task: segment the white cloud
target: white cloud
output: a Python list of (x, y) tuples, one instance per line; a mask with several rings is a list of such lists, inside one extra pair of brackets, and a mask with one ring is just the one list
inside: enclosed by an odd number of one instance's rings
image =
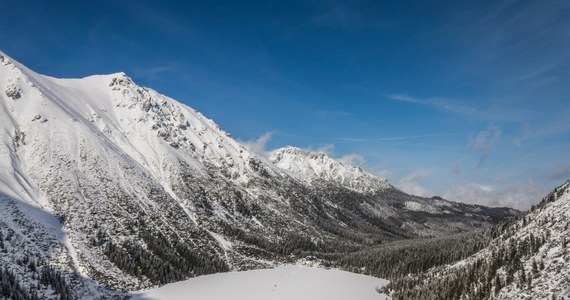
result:
[(531, 205), (536, 204), (548, 193), (548, 189), (531, 181), (526, 181), (504, 186), (475, 183), (453, 186), (446, 191), (443, 196), (446, 199), (471, 204), (476, 204), (494, 207), (511, 207), (524, 210), (529, 208)]
[(342, 163), (347, 165), (358, 166), (363, 166), (367, 163), (366, 162), (363, 156), (359, 154), (355, 153), (351, 153), (340, 157), (335, 159), (338, 161)]
[(372, 167), (369, 169), (367, 169), (367, 171), (380, 178), (384, 178), (388, 179), (392, 174), (393, 173), (388, 170), (383, 167), (385, 166), (379, 165)]
[(304, 149), (307, 151), (315, 153), (323, 153), (328, 155), (332, 155), (333, 149), (334, 151), (335, 145), (333, 144), (325, 144), (315, 148), (311, 147)]
[(421, 169), (413, 172), (400, 179), (398, 186), (400, 189), (409, 194), (426, 197), (435, 195), (434, 193), (423, 187), (421, 184), (422, 181), (432, 176), (433, 172), (434, 171)]
[(459, 101), (453, 99), (438, 97), (423, 98), (419, 98), (411, 96), (404, 94), (391, 94), (386, 96), (388, 99), (422, 105), (431, 106), (435, 108), (454, 113), (465, 114), (471, 116), (475, 116), (481, 113), (474, 108), (460, 104), (459, 105)]
[(266, 148), (266, 146), (273, 134), (272, 132), (267, 132), (263, 134), (256, 140), (254, 141), (243, 141), (242, 143), (255, 153), (256, 153), (265, 157), (269, 157), (268, 156), (269, 151)]

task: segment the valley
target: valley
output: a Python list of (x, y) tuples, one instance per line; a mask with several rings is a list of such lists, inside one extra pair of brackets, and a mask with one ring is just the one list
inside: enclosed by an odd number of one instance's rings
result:
[[(230, 286), (215, 287), (224, 293), (242, 287), (244, 294), (252, 291), (240, 282), (263, 281), (262, 289), (269, 289), (276, 277), (291, 276), (292, 280), (271, 299), (289, 299), (296, 287), (334, 276), (326, 285), (309, 284), (319, 290), (309, 292), (342, 297), (335, 282), (349, 281), (370, 299), (466, 299), (546, 297), (568, 293), (566, 242), (568, 224), (566, 219), (569, 183), (560, 187), (529, 212), (455, 202), (439, 197), (420, 197), (405, 193), (386, 180), (324, 154), (290, 146), (275, 150), (267, 156), (254, 152), (201, 113), (151, 89), (137, 85), (126, 73), (91, 76), (79, 79), (60, 79), (39, 74), (0, 52), (0, 254), (3, 297), (17, 299), (56, 299), (129, 298), (133, 292), (153, 288), (147, 293), (134, 294), (134, 299), (168, 298), (174, 286), (182, 286), (181, 294), (210, 292), (192, 287), (205, 285), (209, 278), (222, 278)], [(294, 267), (307, 261), (329, 270)], [(372, 282), (382, 287), (383, 296), (371, 290)], [(370, 275), (376, 278), (338, 271), (341, 270)]]

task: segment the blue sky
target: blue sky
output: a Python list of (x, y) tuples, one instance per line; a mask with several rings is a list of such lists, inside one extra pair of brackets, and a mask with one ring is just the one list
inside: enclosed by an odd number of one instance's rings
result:
[(408, 192), (427, 196), (442, 195), (452, 200), (527, 208), (570, 176), (570, 2), (559, 0), (537, 1), (205, 1), (201, 3), (193, 1), (93, 1), (9, 1), (2, 4), (3, 17), (0, 21), (0, 49), (37, 72), (57, 77), (79, 77), (100, 73), (125, 72), (137, 82), (181, 101), (210, 117), (240, 140), (255, 144), (260, 149), (269, 150), (288, 145), (326, 152), (389, 179), (393, 184)]

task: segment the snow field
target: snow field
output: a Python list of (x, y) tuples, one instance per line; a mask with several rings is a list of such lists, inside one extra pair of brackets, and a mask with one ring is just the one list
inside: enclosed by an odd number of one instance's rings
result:
[(179, 299), (238, 300), (351, 300), (355, 299), (362, 300), (381, 300), (386, 299), (385, 295), (376, 292), (376, 288), (386, 285), (388, 281), (373, 277), (343, 271), (301, 266), (282, 266), (272, 269), (265, 269), (237, 272), (221, 273), (193, 278), (188, 280), (170, 284), (154, 289), (133, 293), (133, 300), (152, 300), (164, 299), (175, 300)]

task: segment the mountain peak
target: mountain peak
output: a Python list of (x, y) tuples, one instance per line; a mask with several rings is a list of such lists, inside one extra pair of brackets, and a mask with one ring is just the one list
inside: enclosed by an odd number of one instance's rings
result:
[(9, 68), (16, 69), (21, 72), (26, 73), (35, 73), (32, 71), (12, 57), (1, 51), (0, 52), (0, 63), (5, 66), (8, 66)]
[[(14, 65), (12, 66), (19, 70), (23, 73), (27, 75), (33, 74), (34, 75), (41, 75), (31, 70), (15, 59), (0, 50), (0, 63), (4, 63), (4, 65)], [(71, 79), (81, 79), (95, 77), (115, 78), (128, 80), (131, 82), (133, 82), (131, 78), (123, 71), (113, 73), (96, 75), (90, 75), (83, 78), (63, 78), (60, 80)], [(49, 76), (42, 75), (40, 76), (46, 77), (53, 78)]]
[(271, 162), (280, 168), (285, 170), (295, 177), (303, 181), (311, 182), (319, 180), (328, 181), (359, 192), (368, 193), (372, 193), (391, 187), (386, 179), (377, 177), (363, 170), (359, 167), (346, 164), (334, 159), (327, 154), (322, 152), (314, 152), (291, 146), (287, 146), (271, 152), (269, 158)]

